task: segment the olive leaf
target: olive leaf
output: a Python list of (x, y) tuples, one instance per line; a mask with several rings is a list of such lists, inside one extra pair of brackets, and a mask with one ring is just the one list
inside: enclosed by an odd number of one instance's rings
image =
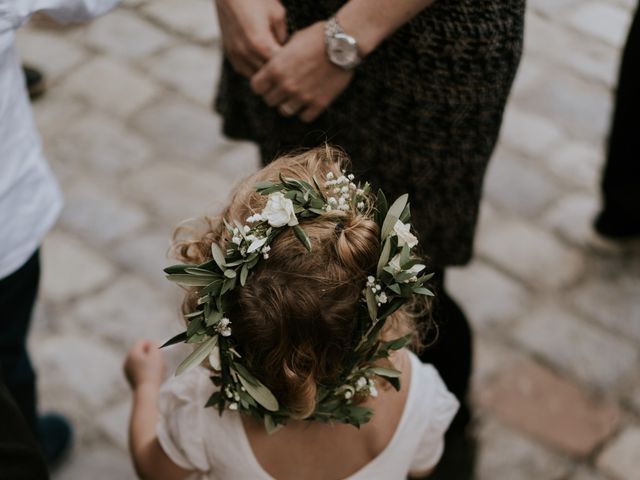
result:
[(239, 380), (250, 396), (259, 404), (269, 411), (277, 411), (279, 407), (278, 401), (269, 389), (252, 375), (240, 364), (234, 364), (234, 368), (237, 370)]
[(408, 200), (408, 194), (404, 194), (397, 199), (391, 206), (388, 211), (382, 226), (381, 233), (381, 238), (386, 239), (388, 235), (389, 235), (395, 224), (400, 218)]
[(210, 284), (212, 279), (208, 277), (192, 275), (188, 274), (169, 274), (165, 276), (170, 281), (184, 285), (193, 286), (206, 286)]
[(388, 207), (387, 200), (382, 190), (378, 190), (376, 197), (375, 209), (376, 211), (376, 216), (375, 220), (378, 225), (382, 225), (383, 221), (386, 216), (388, 211)]
[(188, 337), (186, 331), (178, 334), (173, 337), (161, 345), (160, 348), (162, 348), (186, 341)]
[(296, 235), (296, 236), (301, 242), (309, 252), (311, 252), (312, 248), (310, 240), (305, 231), (298, 225), (297, 225), (293, 227), (294, 234)]
[(219, 391), (215, 391), (209, 398), (205, 405), (205, 408), (213, 406), (218, 404), (223, 398), (222, 393)]
[(260, 181), (255, 184), (255, 189), (259, 191), (262, 190), (268, 189), (274, 186), (274, 183), (270, 181)]
[(276, 423), (271, 415), (265, 415), (264, 420), (265, 429), (269, 435), (274, 433), (281, 428), (284, 425)]
[(191, 268), (194, 266), (190, 264), (177, 264), (170, 266), (166, 267), (163, 269), (164, 273), (169, 274), (179, 274), (184, 273), (186, 269)]
[(240, 282), (241, 286), (244, 286), (246, 282), (247, 277), (249, 272), (249, 269), (246, 263), (242, 265), (240, 276)]
[(369, 315), (371, 320), (374, 322), (377, 320), (377, 302), (375, 298), (375, 295), (371, 289), (371, 288), (367, 287), (365, 297), (366, 295), (366, 301)]
[(212, 337), (207, 341), (198, 346), (188, 357), (184, 359), (182, 363), (177, 367), (175, 375), (179, 375), (184, 372), (201, 363), (211, 352), (216, 345), (218, 339), (217, 335)]
[(224, 272), (225, 268), (225, 256), (222, 251), (218, 244), (214, 242), (211, 246), (212, 255), (215, 262), (219, 268), (220, 270)]
[(387, 378), (397, 378), (401, 376), (401, 372), (397, 370), (388, 368), (378, 367), (369, 367), (368, 371), (379, 376)]
[(205, 324), (209, 327), (217, 323), (221, 320), (223, 316), (223, 312), (220, 311), (215, 309), (211, 309), (211, 310), (208, 316), (207, 316)]
[(386, 239), (383, 246), (377, 266), (377, 277), (380, 277), (385, 266), (388, 263), (390, 255), (391, 243), (389, 239)]
[(430, 290), (426, 288), (422, 287), (418, 287), (413, 289), (413, 293), (421, 295), (432, 296), (434, 296), (434, 293)]

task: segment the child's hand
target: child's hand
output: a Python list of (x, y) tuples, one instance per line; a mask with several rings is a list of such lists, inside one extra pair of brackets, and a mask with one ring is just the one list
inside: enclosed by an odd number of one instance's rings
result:
[(132, 347), (127, 356), (123, 367), (125, 375), (131, 387), (134, 389), (138, 387), (142, 384), (149, 384), (158, 387), (164, 382), (165, 366), (164, 360), (157, 344), (148, 340), (140, 340)]

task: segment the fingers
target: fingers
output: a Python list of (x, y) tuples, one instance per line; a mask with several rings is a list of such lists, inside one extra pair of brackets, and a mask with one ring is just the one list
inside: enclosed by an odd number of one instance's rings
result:
[(299, 112), (305, 106), (302, 102), (295, 100), (290, 100), (280, 104), (278, 107), (278, 110), (282, 116), (289, 117), (293, 116)]
[(309, 123), (315, 120), (326, 108), (326, 107), (317, 103), (312, 103), (300, 113), (299, 118), (304, 122)]
[(256, 73), (256, 74), (252, 76), (250, 83), (252, 89), (257, 95), (262, 96), (269, 92), (275, 84), (276, 79), (274, 78), (272, 73), (268, 66), (264, 67)]
[(286, 9), (278, 2), (274, 2), (271, 6), (269, 17), (270, 28), (276, 40), (280, 45), (284, 45), (286, 43), (288, 36), (286, 21)]
[(281, 19), (274, 19), (271, 26), (273, 34), (280, 45), (284, 45), (288, 38), (288, 31), (284, 14)]
[(248, 78), (252, 77), (255, 73), (259, 71), (263, 66), (281, 47), (274, 36), (270, 33), (263, 35), (252, 34), (229, 45), (224, 46), (226, 54), (236, 72)]
[(287, 100), (288, 96), (282, 89), (277, 88), (273, 88), (263, 95), (263, 99), (268, 106), (274, 107), (283, 103)]

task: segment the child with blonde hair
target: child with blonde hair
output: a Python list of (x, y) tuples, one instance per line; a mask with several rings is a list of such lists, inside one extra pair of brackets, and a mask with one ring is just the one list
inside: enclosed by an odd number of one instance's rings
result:
[(221, 217), (207, 220), (206, 233), (185, 236), (185, 227), (177, 230), (173, 250), (182, 263), (165, 269), (169, 279), (187, 287), (183, 308), (187, 329), (166, 343), (190, 343), (195, 348), (163, 386), (164, 366), (158, 347), (145, 340), (134, 345), (124, 367), (135, 396), (130, 426), (130, 446), (137, 473), (144, 479), (397, 479), (428, 474), (442, 455), (445, 432), (459, 406), (433, 367), (422, 363), (406, 346), (416, 345), (419, 336), (413, 317), (425, 314), (428, 276), (414, 251), (418, 241), (411, 231), (409, 207), (406, 194), (389, 205), (382, 191), (375, 195), (345, 172), (347, 158), (339, 151), (327, 146), (278, 159), (238, 185)]

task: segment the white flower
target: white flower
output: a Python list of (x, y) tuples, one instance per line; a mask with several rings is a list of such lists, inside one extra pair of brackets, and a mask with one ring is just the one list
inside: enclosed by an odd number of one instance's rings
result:
[(267, 203), (261, 215), (272, 227), (294, 226), (298, 224), (298, 220), (295, 215), (293, 203), (290, 199), (286, 198), (282, 192), (274, 192), (269, 195)]
[(231, 240), (231, 242), (237, 245), (240, 245), (242, 241), (242, 238), (236, 235), (234, 235)]
[(421, 264), (416, 264), (407, 270), (406, 271), (415, 275), (416, 275), (420, 272), (425, 268), (426, 268), (425, 265)]
[(346, 400), (347, 400), (351, 399), (354, 395), (355, 393), (355, 389), (350, 385), (345, 385), (344, 387), (344, 391), (343, 395)]
[(389, 262), (389, 266), (396, 272), (398, 272), (401, 270), (400, 261), (400, 254), (396, 254)]
[(386, 294), (384, 291), (377, 296), (377, 301), (381, 304), (387, 303), (388, 299)]
[(359, 210), (363, 210), (365, 206), (364, 202), (359, 202), (357, 203), (357, 207)]
[(359, 390), (360, 390), (366, 387), (368, 383), (366, 378), (364, 377), (360, 377), (356, 382), (356, 389)]
[(336, 201), (335, 197), (329, 197), (328, 200), (328, 205), (333, 205), (337, 204), (337, 199)]
[(221, 371), (221, 367), (220, 350), (218, 346), (216, 345), (209, 356), (209, 362), (212, 368), (217, 371)]
[(228, 386), (226, 386), (224, 390), (226, 396), (230, 399), (234, 397), (234, 393), (230, 387)]
[(238, 410), (238, 403), (234, 402), (232, 403), (230, 403), (228, 407), (230, 411), (231, 410), (235, 410), (234, 411)]
[(334, 178), (334, 174), (332, 172), (328, 172), (326, 176), (327, 179), (332, 179)]
[(375, 284), (375, 280), (376, 280), (374, 276), (369, 275), (367, 278), (367, 286), (371, 286)]
[(243, 228), (244, 232), (247, 233), (250, 231), (250, 227), (248, 225), (244, 225)]
[[(407, 281), (405, 283), (413, 282), (417, 281), (416, 275), (426, 268), (424, 264), (416, 264), (408, 269), (403, 270), (414, 275)], [(402, 269), (400, 265), (400, 254), (396, 254), (389, 262), (389, 265), (396, 273), (401, 271)]]
[(222, 318), (218, 323), (216, 326), (216, 331), (222, 335), (222, 336), (227, 337), (231, 335), (231, 321), (227, 318)]
[(352, 174), (350, 174), (346, 177), (350, 180), (354, 180), (355, 176)]
[(404, 246), (405, 244), (412, 248), (418, 244), (418, 240), (410, 231), (410, 224), (405, 224), (398, 220), (395, 224), (393, 228), (395, 233), (398, 237), (398, 242), (399, 246)]

